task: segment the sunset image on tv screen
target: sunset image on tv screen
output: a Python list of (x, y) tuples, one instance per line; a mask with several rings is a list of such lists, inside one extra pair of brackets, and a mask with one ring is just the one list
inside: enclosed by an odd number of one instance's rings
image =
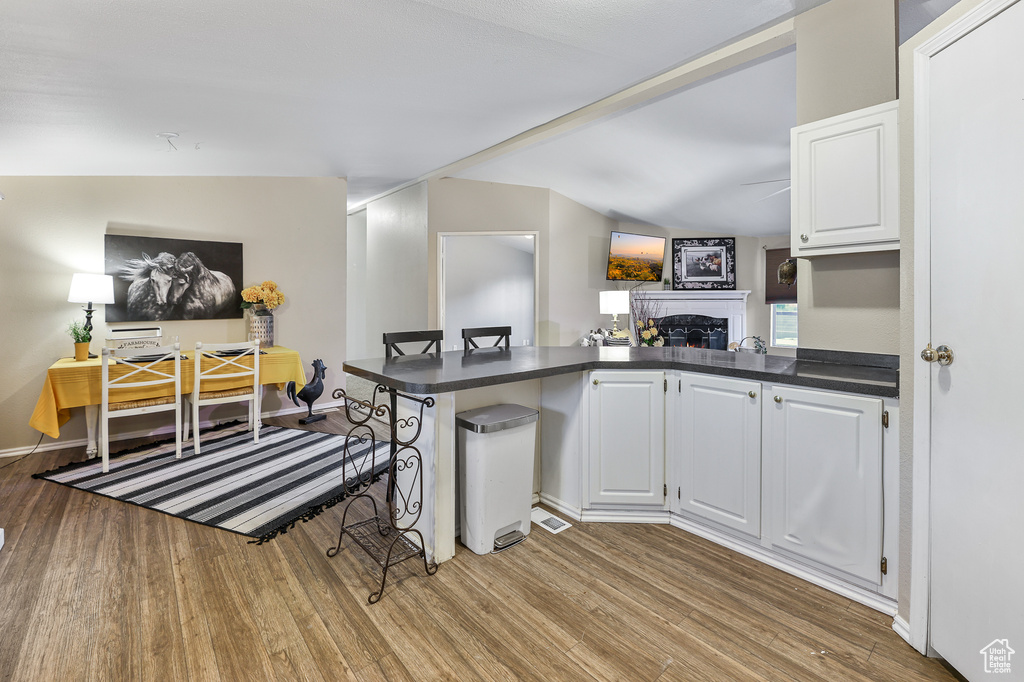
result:
[(607, 280), (654, 281), (661, 281), (664, 257), (665, 238), (616, 232), (612, 232), (611, 235), (607, 274)]

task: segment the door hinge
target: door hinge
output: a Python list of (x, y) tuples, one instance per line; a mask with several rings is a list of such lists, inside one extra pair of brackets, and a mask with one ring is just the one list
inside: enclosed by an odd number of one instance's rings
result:
[(667, 497), (667, 483), (665, 484), (663, 484), (663, 495), (666, 499)]
[(888, 428), (889, 426), (889, 413), (887, 410), (882, 412), (882, 422), (883, 428)]
[(883, 556), (881, 559), (881, 572), (883, 575), (887, 575), (887, 558)]
[(668, 387), (667, 377), (664, 380), (664, 392), (667, 393)]
[(681, 500), (681, 486), (677, 488), (677, 499)]
[(681, 395), (681, 379), (679, 379), (678, 386), (678, 391)]

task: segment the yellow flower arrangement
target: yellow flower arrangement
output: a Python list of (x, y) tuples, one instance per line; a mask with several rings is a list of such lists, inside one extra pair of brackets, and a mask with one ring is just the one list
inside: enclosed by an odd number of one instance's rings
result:
[(274, 281), (268, 280), (259, 285), (246, 288), (241, 291), (241, 295), (242, 299), (241, 308), (246, 309), (251, 307), (255, 304), (263, 304), (269, 309), (274, 309), (283, 303), (285, 299), (284, 294), (277, 288), (277, 284)]
[(642, 323), (637, 325), (638, 338), (641, 345), (660, 347), (664, 345), (664, 339), (661, 335), (653, 319), (648, 319), (646, 324)]

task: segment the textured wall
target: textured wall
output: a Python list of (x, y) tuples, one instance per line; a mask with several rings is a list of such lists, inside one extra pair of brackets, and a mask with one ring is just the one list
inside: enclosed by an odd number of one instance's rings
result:
[[(0, 202), (0, 280), (3, 286), (3, 320), (0, 335), (8, 359), (0, 368), (0, 450), (34, 446), (40, 434), (27, 425), (43, 384), (47, 367), (59, 357), (73, 354), (72, 341), (65, 331), (69, 320), (84, 318), (80, 305), (66, 302), (73, 272), (103, 272), (103, 235), (115, 233), (243, 243), (245, 286), (273, 278), (288, 298), (276, 313), (276, 342), (299, 351), (306, 366), (316, 356), (324, 359), (329, 368), (328, 380), (338, 377), (345, 352), (344, 332), (346, 183), (344, 179), (319, 178), (8, 177), (0, 180), (7, 200)], [(171, 321), (161, 323), (165, 336), (178, 335), (184, 349), (200, 340), (214, 343), (245, 340), (244, 319), (199, 321)], [(72, 419), (61, 430), (61, 442), (85, 437), (83, 410), (74, 410)], [(107, 331), (101, 308), (94, 316), (93, 352), (100, 348)], [(268, 391), (263, 410), (272, 413), (281, 405), (282, 395)], [(114, 432), (141, 429), (137, 420), (114, 422)], [(53, 443), (45, 436), (43, 447)]]

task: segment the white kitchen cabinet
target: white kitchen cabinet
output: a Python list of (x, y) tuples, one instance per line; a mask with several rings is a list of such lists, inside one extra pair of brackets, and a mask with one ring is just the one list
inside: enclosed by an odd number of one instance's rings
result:
[(882, 584), (881, 568), (883, 519), (882, 476), (883, 403), (881, 399), (775, 386), (764, 400), (764, 453), (766, 513), (771, 517), (764, 530), (771, 547), (875, 584)]
[(899, 249), (899, 170), (897, 128), (897, 102), (893, 101), (796, 127), (791, 130), (791, 226), (791, 254), (797, 257)]
[(589, 505), (614, 505), (650, 508), (663, 508), (665, 504), (665, 374), (661, 371), (609, 370), (591, 372), (589, 388)]
[(760, 538), (761, 474), (761, 383), (702, 374), (681, 373), (679, 381), (680, 400), (673, 426), (677, 439), (678, 465), (675, 469), (676, 484), (672, 502), (674, 511), (708, 520), (755, 538)]

